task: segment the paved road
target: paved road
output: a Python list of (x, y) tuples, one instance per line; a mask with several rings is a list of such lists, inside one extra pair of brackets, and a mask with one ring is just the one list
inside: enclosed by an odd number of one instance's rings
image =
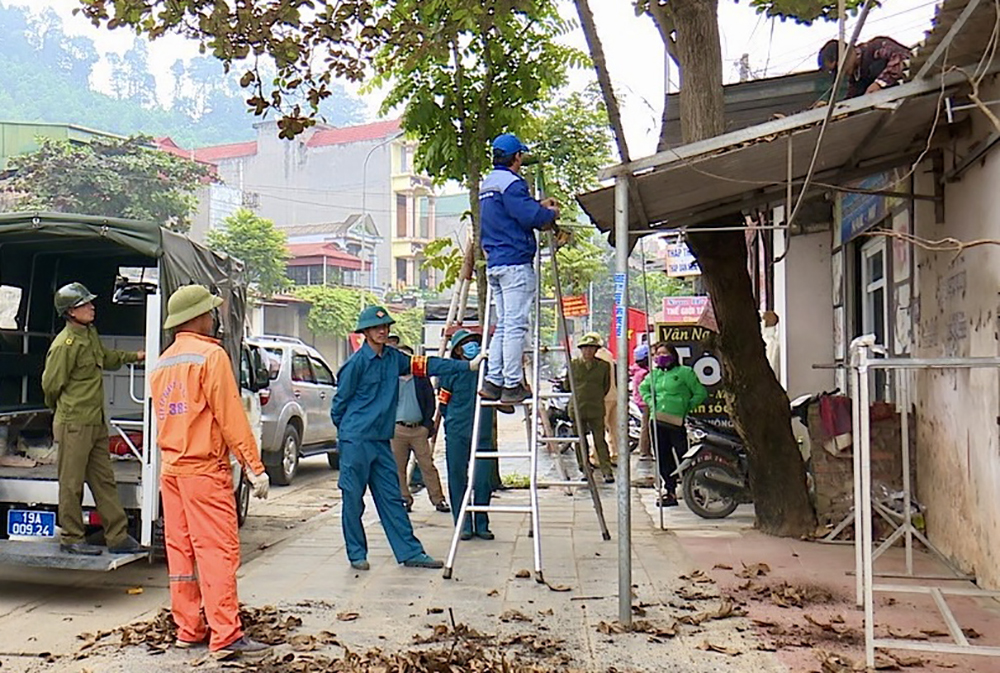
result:
[[(162, 606), (167, 585), (165, 566), (139, 562), (110, 573), (93, 573), (0, 567), (0, 666), (4, 672), (30, 670), (38, 661), (38, 654), (68, 652), (76, 648), (76, 635), (81, 632), (110, 629), (156, 611)], [(326, 458), (321, 456), (304, 460), (293, 484), (287, 487), (272, 487), (268, 501), (251, 500), (249, 519), (241, 530), (241, 550), (244, 564), (266, 554), (277, 544), (296, 535), (298, 529), (310, 519), (338, 505), (340, 494), (336, 486), (336, 472), (329, 469)], [(128, 593), (140, 586), (143, 593)]]

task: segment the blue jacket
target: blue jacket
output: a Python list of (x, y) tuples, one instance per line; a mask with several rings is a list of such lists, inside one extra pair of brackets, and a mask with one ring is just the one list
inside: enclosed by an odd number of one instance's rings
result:
[(529, 194), (527, 183), (523, 178), (506, 167), (496, 166), (483, 181), (479, 193), (482, 245), (486, 254), (488, 267), (531, 264), (536, 250), (534, 231), (554, 221), (556, 216), (555, 211), (545, 207)]
[(338, 429), (339, 441), (391, 440), (395, 430), (396, 409), (398, 401), (398, 377), (412, 372), (416, 377), (433, 376), (469, 370), (469, 362), (437, 358), (411, 357), (391, 347), (384, 347), (379, 356), (365, 342), (344, 364), (339, 371), (337, 381), (338, 386), (331, 408), (331, 419)]

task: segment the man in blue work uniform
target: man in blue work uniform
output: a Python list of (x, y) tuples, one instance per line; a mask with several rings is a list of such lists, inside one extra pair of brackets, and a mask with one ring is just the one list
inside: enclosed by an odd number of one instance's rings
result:
[(452, 361), (434, 357), (410, 357), (386, 345), (390, 326), (395, 322), (384, 307), (369, 306), (361, 312), (355, 332), (363, 334), (366, 340), (338, 372), (338, 389), (331, 408), (331, 417), (338, 430), (340, 453), (339, 486), (342, 492), (342, 524), (348, 556), (352, 568), (368, 571), (367, 542), (362, 522), (365, 490), (370, 488), (382, 524), (397, 562), (409, 567), (440, 568), (444, 565), (427, 554), (415, 536), (401, 496), (396, 463), (389, 443), (393, 436), (398, 398), (398, 377), (411, 373), (417, 377), (434, 376), (478, 369), (482, 357), (467, 361)]
[(535, 230), (554, 228), (560, 211), (556, 201), (550, 198), (540, 202), (530, 195), (526, 181), (519, 174), (527, 148), (514, 134), (499, 135), (493, 142), (493, 169), (484, 180), (479, 191), (482, 245), (487, 258), (487, 276), (497, 309), (497, 325), (489, 347), (488, 373), (481, 394), (487, 400), (500, 400), (507, 405), (519, 403), (531, 395), (523, 382), (523, 367), (522, 360), (536, 284), (533, 262), (536, 251)]
[[(446, 458), (449, 492), (453, 516), (457, 522), (459, 512), (468, 484), (468, 469), (471, 452), (477, 378), (476, 372), (471, 370), (438, 376), (439, 392), (438, 400), (445, 425), (446, 443)], [(473, 480), (473, 504), (480, 506), (489, 505), (492, 492), (492, 472), (496, 459), (476, 459)], [(450, 343), (452, 359), (469, 361), (480, 356), (480, 335), (460, 328), (453, 336)], [(491, 541), (495, 536), (489, 529), (488, 515), (484, 512), (477, 512), (464, 522), (460, 538), (467, 541), (474, 536)], [(483, 451), (493, 451), (492, 443), (495, 408), (491, 407), (481, 407), (478, 448)]]

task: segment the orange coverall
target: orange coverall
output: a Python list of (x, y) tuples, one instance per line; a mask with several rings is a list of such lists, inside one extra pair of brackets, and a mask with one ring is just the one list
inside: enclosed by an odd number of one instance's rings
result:
[(233, 374), (230, 358), (215, 339), (190, 332), (180, 332), (171, 346), (161, 356), (150, 378), (151, 393), (158, 421), (158, 443), (162, 456), (161, 489), (172, 611), (180, 641), (201, 642), (211, 630), (210, 650), (217, 651), (243, 636), (235, 576), (240, 563), (238, 528), (229, 452), (233, 453), (241, 464), (257, 475), (264, 470)]

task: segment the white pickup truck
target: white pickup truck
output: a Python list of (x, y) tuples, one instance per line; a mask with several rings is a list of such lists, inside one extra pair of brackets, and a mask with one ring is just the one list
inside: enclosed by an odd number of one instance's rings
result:
[[(0, 532), (0, 564), (106, 571), (151, 555), (147, 554), (84, 556), (60, 553), (57, 538), (58, 483), (52, 450), (51, 411), (44, 407), (40, 380), (49, 343), (63, 326), (51, 303), (55, 289), (71, 281), (81, 281), (97, 295), (97, 328), (108, 347), (147, 351), (146, 370), (154, 367), (170, 336), (161, 329), (167, 296), (176, 288), (193, 282), (206, 285), (226, 300), (220, 312), (221, 337), (244, 389), (245, 403), (252, 420), (260, 415), (255, 392), (267, 384), (267, 372), (256, 350), (242, 343), (245, 296), (242, 263), (211, 251), (154, 223), (62, 214), (0, 214), (0, 290), (12, 308), (0, 326), (0, 458)], [(155, 447), (156, 420), (142, 366), (105, 373), (105, 392), (119, 496), (128, 515), (130, 532), (155, 555), (163, 550), (159, 488), (159, 453)], [(234, 462), (234, 488), (241, 520), (246, 517), (250, 488)], [(102, 533), (90, 489), (84, 489), (84, 513), (89, 532), (99, 539)]]

